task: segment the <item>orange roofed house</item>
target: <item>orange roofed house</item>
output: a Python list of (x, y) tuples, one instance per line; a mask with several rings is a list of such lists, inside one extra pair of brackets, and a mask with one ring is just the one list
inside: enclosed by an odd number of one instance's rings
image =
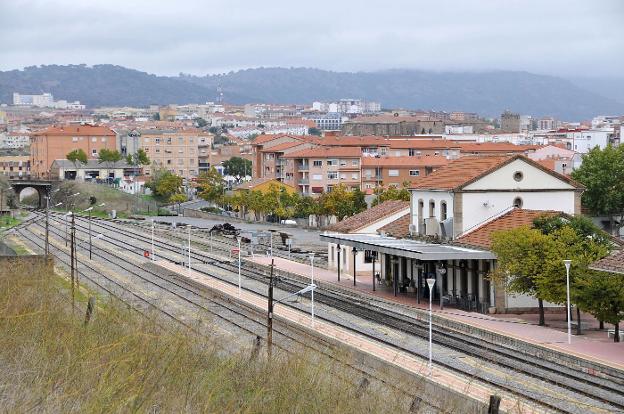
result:
[(31, 175), (35, 178), (46, 179), (50, 177), (50, 168), (55, 160), (65, 159), (68, 153), (76, 149), (82, 149), (89, 159), (97, 159), (101, 149), (117, 150), (116, 133), (106, 126), (81, 125), (75, 125), (53, 126), (32, 134), (31, 143)]

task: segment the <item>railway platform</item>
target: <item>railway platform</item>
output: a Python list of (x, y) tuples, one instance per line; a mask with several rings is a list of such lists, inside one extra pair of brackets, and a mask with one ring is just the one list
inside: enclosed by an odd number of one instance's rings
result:
[[(624, 343), (615, 343), (607, 335), (607, 331), (585, 330), (586, 334), (579, 336), (573, 335), (571, 344), (567, 344), (567, 333), (563, 330), (548, 326), (538, 326), (534, 320), (533, 315), (519, 315), (513, 314), (489, 315), (473, 312), (464, 311), (446, 306), (444, 310), (440, 310), (437, 301), (434, 301), (433, 310), (434, 314), (453, 322), (465, 324), (476, 329), (485, 330), (531, 344), (545, 347), (591, 361), (624, 370)], [(418, 309), (428, 310), (428, 300), (424, 299), (418, 304), (415, 294), (404, 293), (394, 296), (392, 288), (377, 284), (374, 292), (372, 277), (364, 277), (358, 276), (354, 287), (353, 278), (349, 275), (343, 274), (339, 283), (335, 271), (314, 267), (314, 274), (315, 280), (338, 285), (342, 287), (392, 303), (397, 303)], [(306, 277), (311, 277), (311, 266), (281, 258), (274, 257), (276, 269)], [(565, 326), (561, 322), (562, 315), (547, 314), (547, 324), (550, 320), (555, 325)], [(251, 261), (265, 266), (269, 266), (272, 258), (257, 256)]]
[[(431, 386), (435, 386), (438, 393), (447, 392), (451, 395), (459, 393), (466, 398), (484, 406), (488, 403), (490, 396), (496, 394), (501, 396), (500, 408), (505, 412), (516, 412), (524, 414), (535, 414), (544, 412), (541, 408), (530, 405), (519, 399), (514, 395), (498, 392), (484, 384), (477, 384), (472, 378), (464, 377), (436, 364), (430, 368), (427, 361), (403, 351), (399, 351), (379, 342), (350, 331), (317, 318), (312, 318), (309, 313), (294, 309), (282, 304), (276, 303), (273, 312), (274, 318), (280, 318), (287, 323), (299, 325), (298, 326), (341, 345), (349, 347), (371, 357), (393, 365), (420, 378)], [(158, 265), (170, 271), (184, 276), (209, 288), (220, 292), (238, 301), (262, 311), (267, 311), (267, 302), (266, 298), (245, 290), (238, 290), (237, 287), (201, 273), (176, 264), (165, 261), (159, 261)]]

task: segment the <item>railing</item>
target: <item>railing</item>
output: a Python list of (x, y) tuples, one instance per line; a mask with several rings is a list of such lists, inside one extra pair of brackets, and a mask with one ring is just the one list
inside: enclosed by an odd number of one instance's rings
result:
[(306, 171), (309, 170), (309, 164), (297, 164), (297, 169), (301, 171), (306, 170)]
[(298, 184), (309, 184), (309, 179), (307, 178), (302, 178), (298, 180)]

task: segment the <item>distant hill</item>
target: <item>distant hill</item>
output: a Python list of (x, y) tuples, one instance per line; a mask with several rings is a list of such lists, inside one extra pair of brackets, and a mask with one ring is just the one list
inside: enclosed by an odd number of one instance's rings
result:
[(315, 100), (333, 100), (343, 98), (357, 98), (379, 101), (386, 108), (428, 109), (451, 111), (457, 110), (473, 112), (489, 116), (497, 116), (505, 109), (536, 116), (551, 115), (564, 120), (587, 119), (599, 114), (624, 114), (624, 104), (582, 88), (571, 82), (561, 78), (524, 72), (502, 71), (471, 73), (400, 70), (349, 73), (303, 68), (259, 68), (202, 77), (186, 75), (174, 77), (156, 76), (147, 73), (112, 65), (96, 65), (92, 67), (84, 65), (47, 65), (10, 71), (0, 72), (0, 102), (11, 103), (13, 92), (30, 93), (52, 92), (56, 99), (79, 100), (89, 106), (114, 105), (146, 106), (150, 104), (185, 103), (201, 103), (215, 100), (217, 86), (222, 85), (225, 102), (239, 104), (252, 102), (265, 103), (310, 103)]

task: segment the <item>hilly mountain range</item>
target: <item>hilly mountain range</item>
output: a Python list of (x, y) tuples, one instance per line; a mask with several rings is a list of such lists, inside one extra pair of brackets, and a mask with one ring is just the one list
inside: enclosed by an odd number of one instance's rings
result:
[(242, 70), (219, 75), (195, 76), (181, 74), (177, 76), (158, 76), (114, 65), (41, 65), (23, 69), (0, 72), (0, 103), (12, 103), (12, 92), (29, 93), (51, 92), (56, 99), (79, 100), (90, 107), (101, 106), (146, 106), (150, 104), (187, 103), (202, 103), (215, 100), (217, 87), (221, 85), (225, 102), (235, 104), (252, 103), (310, 103), (315, 100), (328, 101), (343, 98), (357, 98), (381, 102), (384, 108), (396, 108), (476, 112), (485, 116), (497, 116), (505, 109), (535, 116), (552, 116), (565, 120), (587, 119), (600, 114), (624, 114), (624, 103), (583, 88), (572, 82), (561, 78), (514, 71), (499, 71), (472, 73), (405, 70), (391, 70), (376, 72), (336, 72), (305, 68), (262, 68)]

